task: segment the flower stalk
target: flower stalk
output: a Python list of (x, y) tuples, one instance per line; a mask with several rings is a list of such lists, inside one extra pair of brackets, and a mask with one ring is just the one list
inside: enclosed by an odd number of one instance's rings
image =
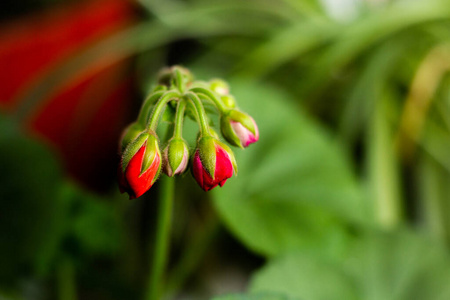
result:
[(197, 120), (199, 124), (200, 128), (200, 135), (203, 136), (210, 136), (210, 133), (205, 110), (200, 100), (196, 94), (191, 92), (186, 94), (186, 97), (190, 100), (194, 107), (196, 111), (197, 116)]
[(161, 191), (159, 197), (158, 217), (155, 240), (155, 245), (153, 248), (153, 253), (151, 261), (151, 270), (145, 298), (147, 300), (157, 300), (161, 299), (163, 283), (164, 272), (167, 262), (167, 258), (169, 250), (169, 244), (171, 223), (173, 206), (174, 190), (174, 180), (166, 177), (162, 178), (160, 187)]
[(172, 100), (176, 100), (180, 98), (180, 94), (178, 92), (174, 91), (170, 91), (166, 92), (158, 101), (155, 105), (149, 122), (147, 126), (150, 130), (155, 131), (162, 112), (167, 103)]

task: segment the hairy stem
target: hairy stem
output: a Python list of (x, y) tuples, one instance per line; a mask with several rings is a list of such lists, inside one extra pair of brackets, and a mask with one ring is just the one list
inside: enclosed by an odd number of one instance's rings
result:
[(210, 135), (209, 128), (207, 121), (206, 113), (200, 99), (199, 99), (197, 95), (191, 92), (190, 92), (186, 94), (186, 96), (193, 104), (197, 113), (197, 118), (200, 125), (200, 129), (201, 133), (202, 136), (206, 136)]
[(176, 67), (174, 71), (175, 73), (175, 82), (177, 89), (181, 92), (179, 93), (184, 93), (185, 87), (183, 81), (183, 77), (179, 69), (177, 68)]
[(186, 105), (186, 101), (185, 99), (181, 99), (178, 104), (175, 118), (175, 122), (174, 137), (177, 138), (182, 138), (182, 130), (183, 126), (184, 116)]
[(207, 99), (211, 100), (216, 106), (221, 114), (227, 111), (228, 110), (223, 104), (220, 99), (219, 99), (209, 90), (205, 88), (201, 87), (194, 87), (189, 90), (200, 95), (204, 95)]
[(155, 241), (153, 252), (151, 270), (146, 293), (145, 300), (160, 300), (162, 291), (164, 273), (167, 262), (167, 258), (169, 250), (170, 231), (172, 215), (174, 192), (174, 186), (175, 184), (173, 179), (165, 176), (161, 178), (161, 193), (159, 197), (159, 207)]
[(178, 92), (172, 91), (168, 91), (162, 96), (161, 97), (156, 104), (153, 110), (152, 115), (149, 122), (148, 127), (150, 130), (155, 131), (162, 112), (166, 104), (170, 101), (174, 99), (180, 98), (180, 94)]
[(157, 101), (164, 93), (164, 91), (160, 91), (151, 94), (145, 99), (142, 106), (138, 116), (138, 123), (142, 125), (143, 127), (147, 123), (148, 117), (150, 112), (149, 111), (153, 103)]

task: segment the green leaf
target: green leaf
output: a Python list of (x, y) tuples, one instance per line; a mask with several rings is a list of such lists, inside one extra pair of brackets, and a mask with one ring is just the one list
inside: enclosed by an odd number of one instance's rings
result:
[(330, 76), (330, 71), (339, 70), (355, 59), (366, 51), (375, 47), (387, 39), (398, 39), (398, 34), (407, 29), (433, 22), (446, 21), (450, 18), (450, 6), (448, 0), (429, 0), (431, 1), (403, 2), (401, 1), (395, 2), (383, 9), (374, 11), (373, 13), (360, 17), (344, 28), (339, 31), (336, 39), (327, 50), (315, 60), (312, 71), (306, 79), (300, 82), (301, 88), (307, 91), (313, 91), (318, 89), (326, 84), (332, 76)]
[(93, 255), (110, 255), (116, 253), (121, 247), (123, 240), (123, 232), (120, 226), (120, 222), (114, 208), (111, 204), (96, 196), (82, 191), (73, 186), (72, 189), (72, 208), (77, 208), (71, 212), (72, 218), (70, 225), (70, 233), (75, 239), (79, 246), (86, 254)]
[(347, 224), (371, 224), (372, 217), (348, 162), (339, 145), (331, 139), (328, 133), (300, 112), (300, 108), (292, 105), (293, 101), (287, 96), (274, 89), (259, 85), (253, 85), (234, 83), (232, 92), (243, 110), (249, 113), (255, 120), (260, 130), (260, 140), (247, 149), (236, 151), (236, 158), (240, 172), (238, 177), (230, 179), (224, 187), (214, 191), (216, 208), (231, 231), (246, 245), (256, 252), (266, 255), (273, 255), (289, 250), (310, 247), (340, 251), (349, 237), (347, 229)]
[(5, 284), (9, 287), (13, 286), (13, 281), (18, 280), (20, 275), (24, 275), (24, 270), (35, 271), (39, 273), (46, 273), (49, 262), (50, 253), (54, 253), (60, 233), (60, 217), (59, 213), (62, 207), (58, 199), (63, 176), (55, 155), (42, 145), (24, 135), (12, 121), (0, 115), (0, 223), (0, 285)]
[(279, 292), (294, 297), (301, 297), (312, 300), (349, 300), (353, 299), (370, 300), (411, 300), (429, 300), (450, 299), (450, 258), (443, 248), (436, 245), (432, 245), (426, 240), (414, 234), (405, 232), (370, 234), (363, 238), (352, 246), (347, 253), (344, 259), (334, 260), (313, 253), (297, 252), (273, 260), (253, 277), (250, 287), (250, 292)]
[(277, 258), (268, 263), (265, 267), (255, 274), (250, 285), (250, 291), (254, 293), (259, 292), (276, 292), (283, 293), (292, 297), (300, 297), (304, 299), (315, 300), (335, 300), (339, 299), (346, 300), (357, 300), (356, 292), (348, 275), (341, 269), (332, 262), (313, 254), (296, 253)]
[(95, 196), (85, 192), (65, 178), (56, 155), (41, 143), (27, 136), (10, 120), (0, 114), (0, 170), (0, 222), (0, 286), (11, 288), (24, 276), (46, 277), (63, 251), (64, 242), (70, 240), (70, 248), (80, 249), (89, 255), (110, 254), (115, 252), (121, 244), (122, 233), (114, 211), (114, 207)]

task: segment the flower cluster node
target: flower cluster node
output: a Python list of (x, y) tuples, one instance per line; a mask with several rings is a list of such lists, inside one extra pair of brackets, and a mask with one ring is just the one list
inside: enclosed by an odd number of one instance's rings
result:
[[(223, 137), (230, 145), (243, 148), (259, 140), (258, 128), (253, 118), (236, 108), (236, 101), (230, 93), (230, 87), (224, 80), (214, 79), (208, 82), (196, 81), (188, 69), (178, 66), (168, 68), (164, 68), (159, 74), (157, 85), (143, 103), (138, 118), (124, 130), (120, 143), (121, 161), (118, 170), (119, 187), (122, 193), (128, 192), (130, 199), (139, 197), (149, 190), (159, 176), (162, 170), (169, 177), (182, 174), (190, 167), (193, 176), (203, 190), (208, 191), (218, 186), (223, 186), (227, 180), (237, 172), (237, 166), (233, 152), (227, 145), (220, 141), (220, 137), (212, 127), (212, 122), (205, 109), (204, 104), (208, 102), (212, 103), (218, 111), (220, 119), (220, 131)], [(185, 115), (194, 116), (199, 126), (199, 131), (195, 151), (190, 151), (187, 143), (182, 136), (183, 123)], [(172, 136), (165, 142), (164, 150), (160, 153), (160, 142), (155, 130), (165, 109), (173, 112), (171, 122), (173, 130)]]

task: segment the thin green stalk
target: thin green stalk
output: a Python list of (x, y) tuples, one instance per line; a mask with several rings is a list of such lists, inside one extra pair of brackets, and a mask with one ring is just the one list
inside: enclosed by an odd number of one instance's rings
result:
[(190, 92), (186, 94), (186, 96), (193, 104), (195, 108), (197, 113), (197, 117), (200, 127), (201, 134), (202, 136), (206, 136), (210, 135), (209, 128), (206, 117), (206, 113), (202, 104), (200, 100), (197, 95), (191, 92)]
[(223, 104), (220, 99), (219, 99), (210, 91), (209, 90), (202, 87), (194, 87), (189, 90), (193, 92), (193, 93), (202, 94), (204, 95), (215, 104), (221, 114), (227, 111), (228, 110)]
[(178, 104), (176, 112), (175, 121), (174, 137), (181, 140), (182, 136), (183, 122), (184, 114), (186, 106), (186, 101), (185, 99), (181, 99)]
[(175, 98), (180, 98), (180, 94), (178, 92), (172, 91), (168, 91), (159, 99), (154, 108), (148, 126), (149, 129), (155, 131), (161, 114), (164, 108), (167, 103)]
[(144, 127), (147, 122), (147, 120), (149, 115), (149, 111), (151, 107), (151, 105), (159, 99), (165, 92), (166, 91), (159, 91), (149, 95), (144, 101), (144, 102), (138, 116), (138, 123), (140, 123)]
[(157, 223), (155, 244), (154, 245), (152, 261), (150, 277), (148, 283), (145, 298), (147, 300), (160, 300), (162, 291), (164, 273), (167, 262), (167, 258), (169, 250), (170, 231), (172, 215), (174, 194), (174, 180), (165, 176), (160, 179), (161, 193), (159, 197), (158, 218)]
[(200, 230), (191, 238), (185, 247), (186, 251), (183, 252), (183, 255), (171, 272), (168, 277), (167, 288), (169, 298), (175, 294), (185, 283), (188, 278), (202, 261), (202, 259), (205, 255), (213, 241), (216, 238), (220, 228), (220, 223), (216, 215), (213, 215), (202, 225)]
[(180, 92), (180, 93), (184, 93), (185, 87), (183, 81), (183, 77), (179, 69), (180, 68), (175, 68), (175, 80), (176, 86)]
[(75, 282), (75, 274), (73, 265), (69, 259), (64, 258), (57, 267), (57, 271), (58, 293), (58, 298), (61, 300), (76, 300), (77, 298)]

